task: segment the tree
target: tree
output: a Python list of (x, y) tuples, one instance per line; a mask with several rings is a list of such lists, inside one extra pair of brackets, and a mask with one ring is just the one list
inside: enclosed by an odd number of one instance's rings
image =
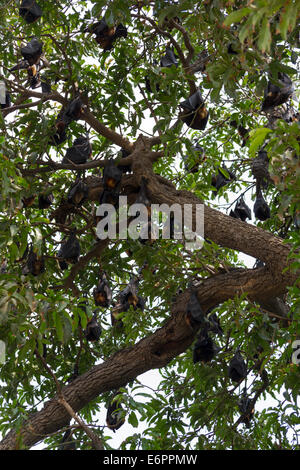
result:
[[(117, 426), (127, 419), (135, 428), (141, 419), (148, 423), (147, 431), (127, 436), (121, 447), (125, 449), (297, 449), (300, 419), (297, 401), (300, 375), (297, 356), (292, 349), (299, 334), (299, 262), (300, 228), (299, 115), (296, 109), (300, 3), (292, 0), (217, 1), (65, 1), (37, 2), (42, 8), (41, 16), (31, 17), (14, 2), (6, 0), (1, 10), (1, 129), (1, 293), (0, 338), (7, 354), (1, 366), (1, 449), (26, 449), (41, 441), (50, 448), (109, 448), (107, 423), (96, 421), (96, 413), (111, 406), (119, 411)], [(191, 204), (195, 215), (197, 205), (204, 203), (204, 244), (202, 249), (189, 249), (183, 239), (100, 239), (96, 226), (101, 218), (95, 211), (105, 202), (115, 202), (120, 192), (132, 205), (140, 194), (141, 185), (150, 204)], [(159, 368), (163, 377), (159, 390), (150, 391), (139, 383), (139, 374)], [(255, 408), (258, 401), (272, 395), (278, 407), (265, 406), (261, 412)], [(244, 265), (240, 252), (258, 261), (254, 268)], [(250, 214), (241, 196), (256, 210), (251, 222), (245, 220)], [(114, 178), (102, 178), (109, 165), (114, 169)], [(101, 289), (108, 284), (112, 294), (112, 304)], [(238, 362), (235, 376), (232, 371), (234, 356)], [(119, 189), (109, 187), (121, 177)], [(86, 138), (87, 131), (92, 145), (92, 156)]]

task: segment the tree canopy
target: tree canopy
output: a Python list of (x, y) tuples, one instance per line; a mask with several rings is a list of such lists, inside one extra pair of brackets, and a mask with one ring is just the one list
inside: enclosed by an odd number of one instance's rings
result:
[[(299, 355), (300, 283), (300, 230), (299, 97), (300, 4), (295, 0), (179, 0), (1, 1), (0, 99), (1, 246), (0, 303), (0, 336), (2, 352), (0, 368), (0, 449), (25, 449), (40, 443), (47, 449), (109, 449), (113, 431), (121, 434), (124, 421), (132, 425), (120, 449), (168, 450), (249, 449), (299, 449)], [(100, 238), (102, 217), (97, 210), (107, 202), (118, 208), (118, 196), (127, 196), (129, 204), (190, 205), (195, 216), (197, 205), (204, 204), (204, 245), (194, 249), (172, 233), (166, 238)], [(158, 368), (162, 378), (157, 390), (142, 385), (139, 375)], [(139, 422), (145, 423), (145, 430), (140, 432)]]

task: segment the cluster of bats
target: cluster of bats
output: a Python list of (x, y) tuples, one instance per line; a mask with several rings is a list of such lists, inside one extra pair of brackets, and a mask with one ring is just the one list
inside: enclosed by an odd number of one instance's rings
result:
[[(187, 306), (185, 319), (190, 328), (201, 328), (193, 348), (193, 360), (194, 364), (198, 362), (207, 363), (211, 361), (218, 353), (222, 349), (216, 345), (210, 334), (211, 332), (220, 336), (224, 333), (216, 314), (211, 314), (211, 308), (205, 315), (198, 299), (196, 292), (192, 290)], [(228, 366), (228, 377), (235, 383), (240, 384), (247, 376), (247, 366), (238, 347)], [(239, 408), (241, 412), (242, 420), (248, 428), (254, 413), (252, 402), (245, 391), (239, 403)]]

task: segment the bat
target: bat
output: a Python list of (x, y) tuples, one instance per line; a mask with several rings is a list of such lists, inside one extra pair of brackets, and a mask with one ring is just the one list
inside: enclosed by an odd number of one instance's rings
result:
[(206, 158), (203, 147), (201, 147), (196, 141), (192, 147), (192, 150), (197, 153), (197, 157), (192, 159), (195, 161), (191, 164), (189, 162), (191, 156), (187, 154), (187, 155), (183, 156), (184, 166), (185, 170), (191, 173), (196, 173), (200, 170), (199, 169), (200, 162), (203, 162)]
[(266, 189), (268, 187), (268, 183), (270, 180), (270, 176), (268, 168), (269, 164), (269, 159), (266, 151), (260, 150), (257, 157), (252, 160), (251, 165), (251, 171), (253, 176), (256, 180), (259, 185)]
[(279, 71), (277, 79), (279, 85), (272, 83), (271, 79), (268, 83), (266, 88), (264, 92), (264, 99), (262, 105), (261, 110), (267, 112), (271, 110), (275, 107), (280, 105), (288, 101), (288, 100), (292, 95), (294, 91), (294, 87), (292, 81), (289, 76), (284, 73), (280, 72)]
[(196, 292), (192, 292), (189, 300), (187, 306), (186, 314), (185, 319), (187, 324), (192, 328), (193, 328), (200, 325), (202, 326), (206, 324), (207, 326), (208, 322), (208, 321), (204, 314), (204, 313), (199, 302)]
[(77, 165), (83, 164), (87, 162), (88, 158), (92, 155), (92, 148), (88, 136), (80, 136), (74, 140), (72, 147), (68, 148), (64, 157), (63, 158), (62, 163), (64, 164), (72, 162)]
[(161, 58), (160, 62), (160, 66), (163, 67), (170, 67), (173, 65), (178, 66), (178, 61), (176, 57), (172, 48), (168, 47), (167, 46), (165, 55)]
[(32, 23), (36, 21), (41, 17), (43, 13), (41, 9), (37, 3), (33, 0), (23, 0), (19, 8), (19, 13), (22, 18), (28, 23)]
[(38, 205), (39, 209), (45, 209), (50, 207), (54, 199), (54, 197), (52, 193), (48, 194), (43, 194), (39, 196), (38, 201)]
[(180, 117), (187, 126), (193, 129), (200, 130), (204, 130), (208, 121), (209, 113), (205, 107), (204, 101), (201, 94), (199, 90), (198, 90), (186, 100), (180, 103), (180, 105), (183, 109), (183, 113), (180, 114)]
[(247, 369), (246, 364), (240, 352), (238, 351), (237, 351), (234, 356), (231, 360), (229, 364), (228, 370), (228, 374), (230, 379), (235, 382), (241, 382), (247, 375)]
[(42, 273), (45, 272), (45, 262), (43, 257), (37, 255), (33, 250), (32, 246), (31, 246), (23, 273), (23, 274), (27, 274), (29, 273), (33, 275), (33, 276), (37, 276)]
[(58, 258), (60, 258), (59, 263), (60, 266), (62, 270), (67, 269), (69, 263), (73, 264), (77, 263), (78, 259), (80, 255), (80, 245), (78, 240), (77, 240), (75, 232), (73, 232), (69, 237), (67, 240), (63, 241), (60, 249), (58, 253)]
[(93, 290), (93, 294), (96, 306), (108, 307), (110, 304), (112, 297), (112, 293), (107, 280), (106, 275), (107, 274), (103, 273), (97, 287)]
[(26, 46), (21, 47), (21, 53), (25, 61), (26, 60), (30, 66), (37, 64), (39, 62), (42, 52), (43, 43), (39, 41), (38, 40), (37, 38), (33, 38)]
[(105, 52), (110, 50), (113, 48), (113, 44), (117, 38), (122, 37), (127, 38), (127, 28), (120, 23), (116, 28), (115, 26), (109, 27), (104, 19), (100, 20), (102, 21), (96, 23), (89, 28), (84, 31), (89, 31), (95, 34), (95, 40)]
[(242, 418), (241, 422), (245, 424), (248, 429), (250, 427), (250, 423), (254, 415), (254, 408), (252, 404), (252, 400), (250, 399), (249, 398), (246, 392), (246, 390), (244, 390), (243, 394), (238, 404), (239, 410), (241, 413), (241, 418)]
[(212, 182), (211, 184), (216, 188), (212, 191), (216, 194), (217, 194), (218, 190), (227, 184), (235, 179), (235, 177), (234, 173), (229, 170), (224, 164), (222, 167), (218, 169), (218, 174), (212, 176)]
[(205, 363), (210, 362), (221, 349), (215, 343), (208, 335), (207, 331), (205, 330), (200, 333), (194, 346), (193, 351), (193, 362), (194, 364), (201, 361)]
[(120, 428), (125, 422), (124, 413), (124, 411), (121, 405), (116, 398), (113, 398), (113, 399), (109, 405), (107, 411), (106, 419), (106, 423), (109, 429), (113, 430), (114, 432)]
[(86, 199), (88, 194), (88, 186), (82, 181), (77, 179), (73, 185), (71, 187), (68, 193), (67, 198), (68, 202), (73, 204), (78, 207), (81, 206)]
[(254, 213), (255, 217), (259, 220), (264, 221), (271, 217), (270, 209), (262, 194), (260, 187), (257, 184), (256, 195), (256, 199), (254, 205)]
[(109, 159), (104, 168), (103, 175), (103, 181), (104, 189), (117, 191), (119, 187), (121, 180), (123, 171), (116, 165), (113, 159)]
[[(247, 204), (245, 202), (242, 196), (241, 196), (237, 202), (234, 211), (231, 211), (230, 215), (243, 221), (246, 221), (247, 217), (250, 221), (251, 219), (251, 211)], [(232, 215), (233, 212), (234, 215)]]
[(100, 336), (101, 336), (102, 330), (101, 326), (98, 324), (97, 319), (97, 315), (96, 311), (95, 311), (92, 318), (88, 321), (87, 326), (85, 332), (85, 336), (88, 342), (89, 341), (94, 342), (99, 340)]

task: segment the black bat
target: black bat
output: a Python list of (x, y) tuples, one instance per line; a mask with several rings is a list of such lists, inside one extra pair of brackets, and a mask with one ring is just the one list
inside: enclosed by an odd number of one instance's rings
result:
[(121, 405), (117, 400), (118, 399), (113, 399), (111, 403), (109, 405), (107, 411), (106, 419), (106, 423), (109, 429), (111, 429), (115, 432), (117, 430), (125, 423), (124, 412), (124, 411)]
[(196, 292), (192, 292), (189, 301), (187, 305), (186, 315), (185, 318), (186, 322), (189, 326), (193, 328), (200, 325), (202, 326), (207, 325), (208, 321), (204, 314), (204, 313), (199, 302)]
[(85, 336), (87, 340), (93, 342), (98, 341), (101, 335), (102, 331), (102, 327), (98, 324), (97, 319), (97, 314), (98, 313), (94, 312), (92, 319), (88, 321), (87, 326), (85, 332)]
[(45, 209), (50, 207), (54, 199), (54, 197), (52, 193), (48, 194), (41, 194), (39, 197), (38, 201), (38, 205), (39, 209)]
[(138, 280), (135, 278), (131, 278), (130, 282), (124, 290), (120, 292), (119, 296), (119, 300), (122, 307), (121, 311), (125, 312), (129, 310), (130, 306), (133, 306), (134, 310), (141, 309), (143, 312), (145, 305), (145, 303), (143, 298), (137, 295), (138, 291)]
[(193, 351), (193, 362), (196, 363), (200, 361), (205, 363), (210, 362), (221, 349), (215, 343), (208, 335), (207, 331), (205, 330), (200, 333), (194, 346)]
[(139, 192), (136, 199), (135, 204), (142, 204), (147, 207), (148, 215), (151, 215), (151, 203), (147, 195), (147, 182), (145, 178), (143, 177), (141, 181), (141, 184)]
[(273, 108), (282, 104), (288, 101), (294, 91), (294, 87), (292, 81), (289, 76), (284, 73), (280, 72), (278, 74), (278, 81), (279, 85), (275, 84), (270, 80), (267, 85), (267, 87), (264, 92), (264, 100), (262, 106), (262, 111), (269, 111)]
[(68, 148), (64, 157), (63, 158), (62, 163), (69, 163), (71, 162), (77, 165), (83, 164), (87, 162), (88, 158), (92, 155), (92, 148), (88, 136), (80, 136), (74, 140), (72, 147)]
[(115, 26), (109, 27), (104, 19), (100, 20), (102, 21), (96, 23), (89, 28), (84, 31), (91, 31), (95, 36), (95, 40), (101, 47), (104, 51), (108, 51), (113, 48), (113, 44), (116, 39), (122, 37), (127, 38), (127, 28), (120, 23), (116, 28)]
[(256, 194), (256, 199), (254, 205), (254, 213), (255, 217), (259, 220), (264, 221), (271, 217), (270, 209), (262, 194), (259, 184), (257, 187)]
[(34, 252), (32, 247), (31, 247), (27, 260), (26, 265), (23, 271), (23, 274), (31, 273), (33, 276), (37, 276), (42, 273), (45, 272), (45, 262), (43, 257), (39, 256)]
[(212, 191), (216, 194), (220, 188), (224, 186), (235, 179), (235, 177), (234, 173), (229, 170), (224, 164), (221, 169), (218, 170), (218, 174), (212, 176), (212, 182), (211, 184), (216, 188)]
[(78, 240), (77, 240), (75, 232), (73, 232), (69, 237), (68, 239), (63, 242), (62, 243), (61, 247), (58, 253), (58, 258), (62, 259), (60, 261), (59, 259), (59, 264), (62, 270), (67, 269), (68, 265), (68, 263), (74, 264), (77, 262), (80, 255), (80, 245)]
[(238, 350), (231, 360), (229, 364), (228, 370), (228, 374), (230, 379), (235, 382), (241, 382), (247, 375), (247, 369), (246, 364), (240, 352)]
[(117, 191), (119, 187), (121, 180), (123, 171), (117, 166), (116, 165), (114, 160), (113, 159), (109, 159), (104, 168), (103, 175), (103, 181), (104, 189)]
[(82, 181), (77, 179), (70, 189), (67, 196), (67, 200), (71, 203), (78, 207), (83, 204), (83, 203), (86, 199), (88, 194), (88, 186)]
[(94, 297), (95, 303), (97, 306), (108, 307), (110, 304), (112, 297), (112, 293), (107, 280), (106, 275), (107, 274), (103, 273), (99, 282), (97, 286), (93, 291), (93, 295)]
[(38, 63), (40, 59), (42, 52), (43, 43), (39, 41), (38, 40), (37, 38), (33, 38), (27, 45), (22, 47), (21, 49), (21, 53), (23, 57), (28, 63), (31, 66)]
[(253, 176), (256, 180), (258, 184), (262, 186), (263, 188), (267, 188), (269, 180), (270, 180), (270, 176), (268, 168), (269, 166), (269, 159), (266, 151), (262, 150), (260, 150), (257, 157), (252, 160), (251, 165), (251, 171)]
[(248, 429), (250, 427), (250, 423), (254, 415), (254, 408), (252, 402), (252, 401), (248, 396), (246, 392), (245, 390), (238, 404), (239, 410), (241, 413), (241, 422), (245, 424)]
[(203, 162), (205, 159), (204, 149), (197, 142), (192, 146), (192, 150), (197, 153), (197, 157), (192, 160), (194, 160), (192, 164), (188, 163), (191, 157), (191, 156), (187, 154), (187, 155), (183, 156), (184, 166), (185, 170), (192, 173), (196, 173), (200, 170), (199, 169), (200, 162)]
[(165, 55), (161, 58), (160, 62), (160, 66), (163, 67), (170, 67), (173, 65), (178, 66), (178, 61), (176, 57), (172, 48), (168, 47), (167, 46)]
[(251, 220), (251, 211), (249, 207), (245, 202), (243, 198), (244, 197), (240, 197), (236, 204), (234, 211), (231, 211), (236, 215), (232, 215), (231, 213), (231, 216), (238, 218), (243, 221), (246, 221), (247, 218)]
[(246, 144), (247, 140), (249, 136), (249, 130), (245, 128), (242, 124), (238, 124), (236, 120), (232, 120), (230, 123), (230, 125), (238, 130), (238, 132), (242, 139), (242, 146), (243, 148)]
[(41, 17), (43, 13), (41, 9), (37, 3), (33, 0), (23, 0), (19, 8), (19, 13), (22, 18), (28, 23), (32, 23), (36, 21)]
[(180, 114), (180, 117), (187, 126), (193, 129), (200, 130), (204, 130), (208, 121), (209, 116), (209, 112), (205, 107), (204, 101), (201, 94), (199, 90), (198, 90), (186, 100), (180, 103), (180, 105), (183, 109), (183, 113)]

